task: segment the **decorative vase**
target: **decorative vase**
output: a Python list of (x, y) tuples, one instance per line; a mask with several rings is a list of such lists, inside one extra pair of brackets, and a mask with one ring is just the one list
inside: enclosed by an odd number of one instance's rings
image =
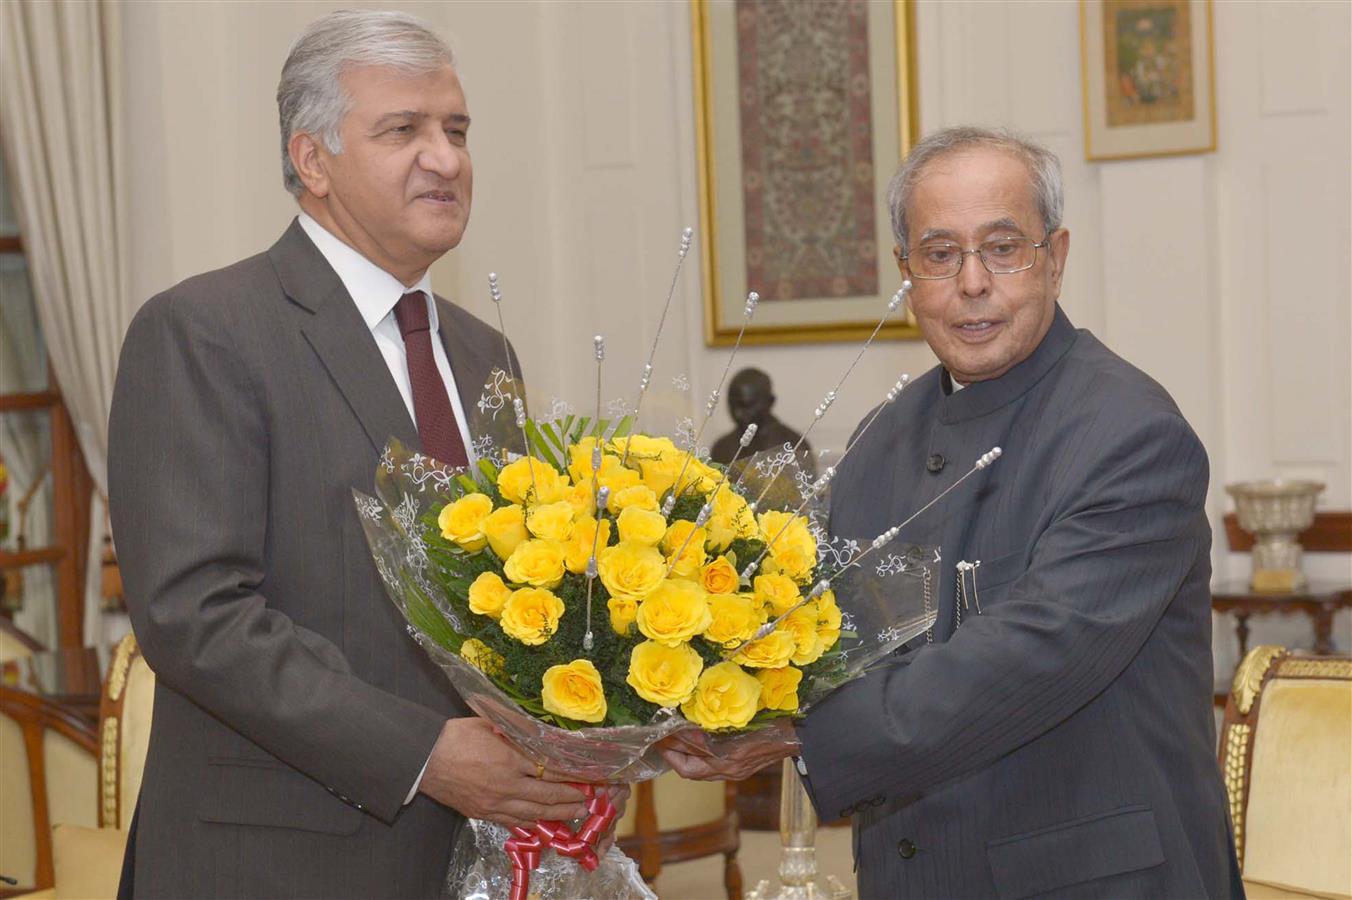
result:
[(1252, 552), (1251, 589), (1261, 592), (1290, 592), (1304, 589), (1308, 582), (1302, 570), (1302, 550), (1296, 539), (1298, 534), (1313, 523), (1315, 501), (1326, 485), (1313, 481), (1277, 481), (1246, 482), (1227, 485), (1225, 490), (1235, 499), (1237, 516), (1240, 527), (1254, 535), (1255, 543)]

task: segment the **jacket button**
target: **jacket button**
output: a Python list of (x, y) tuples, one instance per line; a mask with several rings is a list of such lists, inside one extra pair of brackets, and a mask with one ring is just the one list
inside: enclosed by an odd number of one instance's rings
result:
[(946, 464), (946, 458), (937, 452), (929, 456), (926, 463), (926, 467), (929, 472), (937, 474), (942, 471)]
[(917, 851), (916, 845), (909, 839), (902, 839), (898, 844), (898, 853), (904, 859), (910, 859), (914, 857)]

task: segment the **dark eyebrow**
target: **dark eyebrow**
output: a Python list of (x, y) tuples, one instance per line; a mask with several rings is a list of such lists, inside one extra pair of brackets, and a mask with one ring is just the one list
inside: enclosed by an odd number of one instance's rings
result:
[[(384, 114), (373, 124), (373, 130), (378, 131), (393, 122), (403, 120), (410, 120), (414, 122), (419, 122), (428, 117), (428, 113), (414, 110), (399, 110)], [(470, 122), (470, 117), (462, 113), (454, 113), (447, 117), (450, 123), (467, 129)]]

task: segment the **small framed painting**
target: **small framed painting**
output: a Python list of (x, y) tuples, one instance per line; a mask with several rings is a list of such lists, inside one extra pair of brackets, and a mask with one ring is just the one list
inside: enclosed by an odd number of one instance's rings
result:
[(1080, 0), (1080, 11), (1085, 150), (1088, 160), (1105, 160), (1211, 152), (1216, 149), (1212, 0)]

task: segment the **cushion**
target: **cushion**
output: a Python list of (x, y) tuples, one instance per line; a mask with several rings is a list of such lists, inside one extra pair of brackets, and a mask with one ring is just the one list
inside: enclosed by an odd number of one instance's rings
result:
[(53, 851), (55, 882), (55, 900), (111, 900), (116, 897), (121, 871), (127, 833), (120, 829), (103, 829), (57, 824), (53, 829)]

